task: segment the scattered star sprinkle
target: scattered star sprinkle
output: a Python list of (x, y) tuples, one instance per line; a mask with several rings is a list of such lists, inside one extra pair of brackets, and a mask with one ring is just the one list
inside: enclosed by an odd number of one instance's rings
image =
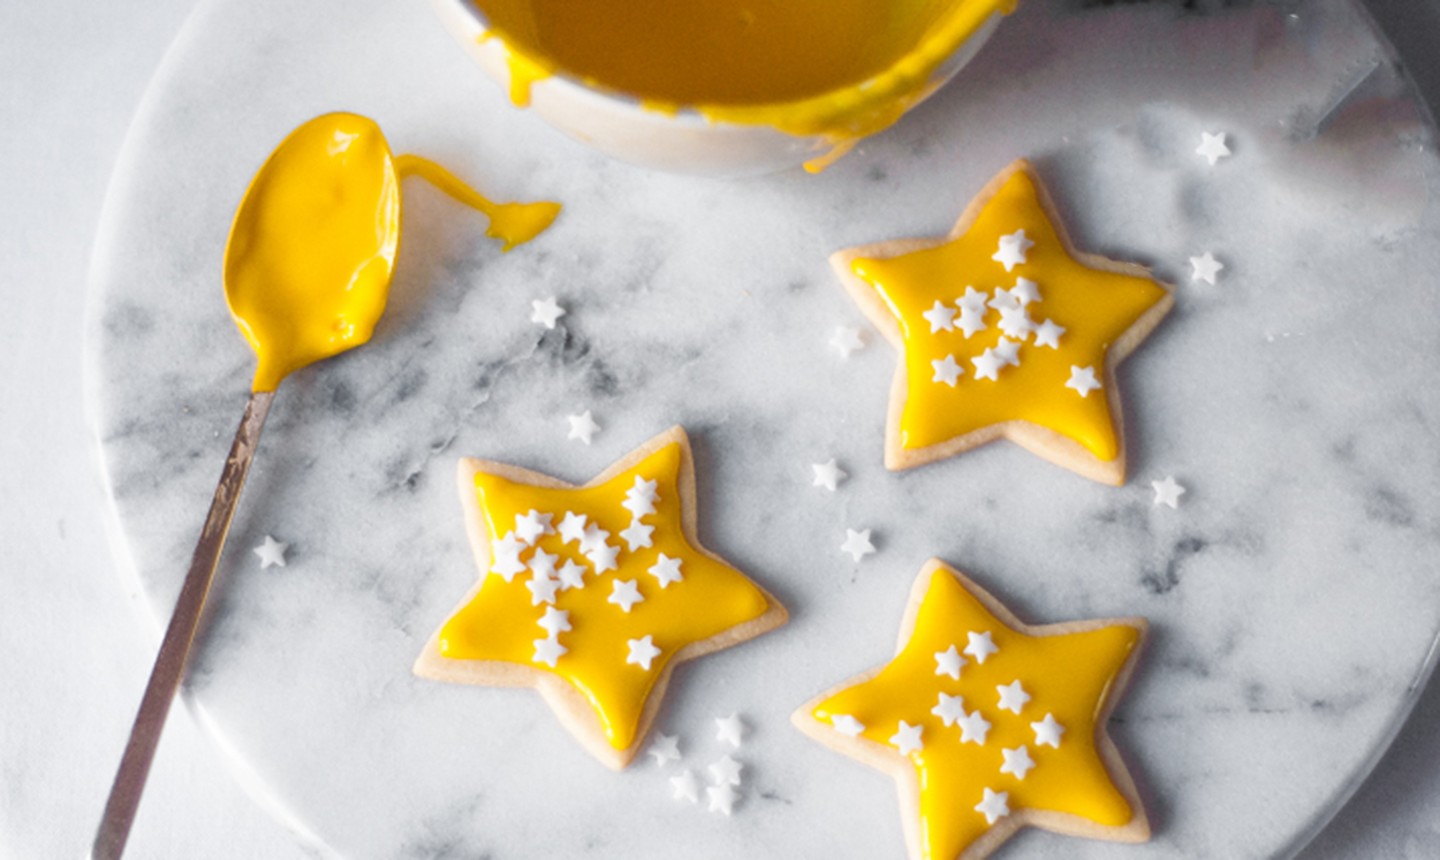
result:
[(678, 736), (658, 733), (647, 749), (647, 753), (654, 759), (657, 765), (662, 767), (670, 761), (679, 761), (681, 757), (678, 745), (679, 740)]
[(1102, 388), (1096, 376), (1095, 370), (1092, 366), (1080, 367), (1072, 365), (1070, 378), (1065, 384), (1066, 388), (1074, 389), (1082, 398), (1088, 397), (1089, 392)]
[(548, 330), (553, 330), (556, 326), (558, 319), (567, 313), (557, 302), (556, 297), (552, 296), (542, 300), (535, 300), (531, 303), (533, 308), (530, 321), (542, 325)]
[(1060, 749), (1061, 737), (1065, 731), (1064, 727), (1054, 719), (1053, 714), (1048, 713), (1041, 721), (1030, 723), (1030, 727), (1034, 733), (1037, 745)]
[(1214, 134), (1207, 132), (1201, 132), (1202, 141), (1195, 151), (1199, 155), (1203, 156), (1212, 167), (1216, 165), (1220, 159), (1232, 155), (1226, 141), (1227, 137), (1225, 133)]
[(527, 545), (533, 545), (538, 538), (544, 535), (553, 534), (555, 530), (552, 526), (553, 514), (538, 512), (532, 508), (527, 514), (517, 517), (515, 532), (518, 538)]
[(1026, 236), (1024, 228), (1013, 233), (1001, 236), (999, 240), (999, 249), (991, 258), (1002, 264), (1008, 273), (1017, 265), (1027, 263), (1027, 251), (1036, 244)]
[(727, 754), (707, 767), (713, 783), (719, 785), (730, 785), (737, 786), (741, 785), (741, 775), (743, 764)]
[(956, 719), (956, 723), (961, 731), (961, 743), (972, 743), (980, 746), (984, 745), (992, 725), (983, 715), (978, 708), (976, 710)]
[(717, 730), (716, 739), (729, 744), (733, 747), (739, 748), (742, 742), (745, 726), (738, 714), (732, 714), (727, 717), (715, 719)]
[(988, 787), (983, 789), (983, 800), (973, 808), (985, 816), (987, 825), (993, 825), (996, 820), (1010, 814), (1007, 792), (994, 792)]
[(931, 334), (941, 331), (953, 331), (953, 323), (956, 313), (956, 309), (949, 307), (937, 299), (931, 309), (921, 315), (929, 322)]
[(822, 487), (832, 492), (836, 491), (840, 482), (848, 476), (846, 472), (840, 469), (834, 457), (822, 464), (811, 464), (814, 475), (813, 486)]
[(987, 348), (981, 355), (973, 357), (971, 361), (975, 368), (974, 377), (978, 379), (998, 381), (999, 370), (1007, 363), (997, 354), (993, 348)]
[(965, 717), (966, 713), (963, 706), (963, 697), (958, 695), (951, 695), (943, 692), (939, 693), (938, 704), (931, 710), (932, 714), (940, 718), (946, 727), (954, 725), (957, 720)]
[(998, 708), (1019, 715), (1031, 697), (1024, 689), (1020, 681), (1016, 680), (1007, 685), (998, 685), (996, 688), (998, 696)]
[(1028, 771), (1036, 766), (1026, 746), (1022, 745), (1016, 748), (1002, 748), (1003, 763), (1000, 768), (1000, 773), (1006, 773), (1014, 775), (1018, 779), (1023, 781)]
[(1059, 349), (1059, 337), (1064, 334), (1066, 329), (1047, 318), (1034, 330), (1035, 342), (1035, 346)]
[(629, 613), (634, 605), (645, 600), (640, 594), (636, 580), (613, 580), (612, 591), (606, 601), (619, 606), (624, 612)]
[(683, 580), (681, 569), (682, 560), (678, 558), (671, 558), (661, 551), (655, 564), (648, 568), (647, 572), (655, 577), (662, 590), (672, 584)]
[(972, 657), (978, 664), (983, 665), (990, 656), (998, 652), (998, 648), (993, 641), (993, 634), (989, 631), (976, 632), (972, 631), (967, 634), (967, 645), (963, 652)]
[(933, 382), (945, 384), (954, 388), (963, 372), (961, 367), (956, 361), (954, 355), (950, 354), (942, 360), (932, 360), (931, 364), (934, 370)]
[(877, 551), (871, 540), (872, 530), (868, 529), (858, 531), (847, 528), (845, 540), (840, 547), (841, 551), (850, 555), (854, 562), (859, 562), (865, 557)]
[(838, 326), (835, 330), (829, 343), (844, 359), (848, 359), (854, 352), (864, 348), (865, 344), (861, 331), (857, 328), (845, 326)]
[(700, 783), (691, 770), (687, 769), (680, 774), (670, 778), (674, 799), (681, 800), (687, 800), (692, 803), (699, 803)]
[(534, 641), (534, 660), (552, 668), (556, 667), (558, 659), (568, 652), (568, 648), (561, 644), (557, 638), (553, 637)]
[(710, 786), (706, 788), (706, 792), (708, 803), (708, 810), (712, 812), (721, 812), (728, 816), (733, 814), (734, 806), (740, 796), (733, 786), (726, 784), (722, 785)]
[(889, 742), (898, 749), (901, 755), (908, 755), (923, 749), (922, 735), (923, 725), (911, 725), (904, 720), (900, 720), (896, 733), (889, 738)]
[(259, 557), (262, 569), (266, 569), (273, 566), (285, 567), (286, 563), (285, 555), (288, 549), (289, 544), (276, 541), (271, 535), (266, 535), (262, 544), (251, 550)]
[(1188, 258), (1192, 267), (1191, 282), (1202, 281), (1213, 286), (1217, 283), (1217, 274), (1226, 267), (1217, 260), (1212, 252), (1206, 251), (1202, 256)]
[(549, 606), (538, 623), (549, 634), (549, 638), (553, 639), (557, 638), (559, 633), (571, 631), (572, 627), (569, 618), (569, 610), (558, 610), (553, 606)]
[(1180, 496), (1186, 492), (1185, 488), (1176, 482), (1173, 476), (1167, 476), (1163, 480), (1151, 482), (1154, 493), (1153, 506), (1164, 505), (1177, 510)]
[(568, 416), (569, 428), (567, 439), (579, 440), (588, 446), (592, 444), (593, 437), (601, 428), (595, 421), (589, 409), (580, 414)]
[(661, 649), (654, 645), (652, 635), (648, 634), (642, 638), (627, 640), (628, 652), (626, 659), (626, 665), (636, 665), (646, 671), (650, 671), (653, 660), (661, 654)]
[(844, 714), (832, 716), (831, 723), (835, 730), (849, 737), (858, 737), (867, 727), (852, 715)]
[(934, 653), (936, 664), (935, 675), (947, 675), (953, 679), (959, 680), (961, 669), (965, 662), (964, 658), (960, 654), (955, 645), (951, 644), (946, 651)]

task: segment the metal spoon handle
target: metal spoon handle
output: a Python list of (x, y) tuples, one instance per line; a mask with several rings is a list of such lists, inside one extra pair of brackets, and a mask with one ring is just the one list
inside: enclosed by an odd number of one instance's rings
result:
[(252, 392), (234, 439), (173, 614), (161, 644), (104, 811), (91, 854), (92, 860), (117, 860), (122, 856), (172, 700), (181, 680), (214, 573), (275, 392)]

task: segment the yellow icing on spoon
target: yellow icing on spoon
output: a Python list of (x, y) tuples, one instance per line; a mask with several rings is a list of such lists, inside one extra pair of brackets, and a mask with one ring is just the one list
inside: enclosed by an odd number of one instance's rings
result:
[(315, 118), (297, 128), (278, 146), (253, 179), (235, 216), (226, 250), (224, 276), (227, 303), (238, 327), (257, 354), (258, 364), (252, 387), (257, 392), (272, 391), (292, 371), (367, 342), (385, 306), (400, 237), (401, 201), (397, 175), (386, 140), (375, 122), (355, 114), (333, 113)]
[(252, 387), (255, 392), (273, 391), (289, 373), (367, 342), (385, 308), (401, 233), (401, 176), (414, 174), (423, 177), (460, 202), (479, 210), (492, 219), (486, 234), (504, 241), (504, 251), (535, 237), (552, 223), (561, 208), (556, 203), (495, 204), (434, 163), (413, 154), (393, 157), (379, 126), (368, 118), (348, 113), (331, 113), (302, 124), (279, 145), (253, 179), (235, 216), (226, 251), (224, 278), (227, 303), (239, 329), (257, 354), (258, 364)]
[(483, 213), (491, 220), (486, 234), (503, 242), (503, 251), (507, 252), (515, 246), (529, 241), (541, 233), (554, 221), (561, 209), (560, 204), (552, 202), (518, 203), (496, 203), (468, 186), (439, 164), (419, 156), (408, 154), (396, 157), (395, 164), (397, 171), (402, 178), (413, 175), (420, 177), (431, 183), (454, 199)]

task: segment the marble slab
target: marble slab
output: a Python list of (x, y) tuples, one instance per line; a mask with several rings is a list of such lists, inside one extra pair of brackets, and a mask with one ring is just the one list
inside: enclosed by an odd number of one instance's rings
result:
[[(889, 779), (807, 741), (786, 720), (799, 701), (888, 657), (910, 581), (931, 555), (964, 568), (1031, 622), (1139, 614), (1152, 620), (1152, 646), (1111, 728), (1138, 777), (1157, 829), (1152, 843), (1127, 848), (1025, 832), (1010, 854), (1039, 857), (1262, 857), (1295, 851), (1343, 801), (1390, 739), (1428, 673), (1440, 617), (1439, 391), (1430, 366), (1440, 346), (1440, 213), (1434, 135), (1377, 37), (1343, 0), (1183, 14), (1171, 2), (1102, 10), (1028, 2), (952, 86), (828, 171), (726, 183), (643, 172), (602, 158), (504, 103), (418, 2), (208, 0), (183, 30), (135, 121), (101, 228), (89, 345), (89, 397), (119, 526), (121, 566), (158, 615), (168, 613), (246, 395), (253, 360), (223, 307), (218, 271), (230, 218), (250, 175), (287, 130), (316, 113), (345, 108), (376, 117), (397, 149), (433, 157), (500, 199), (561, 199), (567, 209), (549, 234), (507, 255), (483, 235), (484, 221), (422, 185), (405, 186), (405, 236), (390, 310), (370, 346), (297, 374), (280, 390), (240, 512), (185, 694), (275, 811), (326, 851), (349, 857), (544, 856), (694, 857), (903, 856), (901, 828)], [(681, 735), (685, 766), (700, 770), (721, 753), (710, 719), (738, 711), (748, 723), (744, 798), (731, 819), (672, 801), (665, 771), (644, 760), (616, 775), (584, 755), (533, 693), (444, 686), (410, 676), (412, 658), (475, 576), (452, 484), (457, 456), (486, 456), (582, 482), (655, 433), (679, 422), (696, 443), (702, 540), (779, 596), (793, 612), (786, 629), (679, 670), (656, 728)], [(895, 356), (878, 338), (846, 361), (826, 345), (836, 325), (866, 326), (827, 268), (829, 251), (878, 239), (942, 234), (990, 174), (1020, 155), (1035, 161), (1082, 249), (1147, 264), (1176, 286), (1177, 310), (1121, 370), (1133, 477), (1123, 489), (1095, 485), (1004, 443), (898, 476), (881, 468), (883, 416)], [(873, 528), (880, 551), (857, 565), (838, 551), (846, 527)], [(836, 456), (851, 477), (834, 496), (811, 486), (810, 464)], [(528, 323), (530, 301), (554, 294), (570, 311), (553, 333)], [(1202, 131), (1227, 131), (1235, 154), (1212, 169), (1194, 151)], [(567, 440), (565, 415), (590, 408), (603, 428), (590, 448)], [(1226, 264), (1217, 286), (1190, 282), (1187, 259), (1210, 249)], [(249, 550), (269, 534), (291, 545), (287, 567), (261, 569)], [(1149, 482), (1172, 474), (1189, 489), (1177, 511), (1153, 505)]]

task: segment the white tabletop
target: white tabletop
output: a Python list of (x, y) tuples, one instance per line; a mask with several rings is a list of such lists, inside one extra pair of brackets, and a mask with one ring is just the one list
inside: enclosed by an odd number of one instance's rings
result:
[[(14, 429), (0, 437), (0, 541), (9, 562), (0, 581), (1, 633), (6, 645), (0, 673), (7, 694), (0, 709), (0, 854), (22, 857), (79, 856), (88, 844), (157, 640), (115, 575), (103, 523), (97, 455), (82, 412), (80, 347), (86, 269), (96, 222), (115, 155), (148, 79), (191, 5), (187, 0), (146, 3), (122, 0), (82, 11), (41, 4), (8, 4), (0, 12), (0, 120), (0, 151), (9, 166), (0, 182), (0, 240), (13, 312), (0, 318), (0, 343), (8, 348), (0, 395)], [(311, 852), (239, 791), (236, 764), (205, 739), (180, 709), (169, 727), (133, 839), (131, 857), (303, 857)], [(1435, 856), (1440, 850), (1440, 739), (1426, 728), (1440, 718), (1440, 690), (1433, 686), (1377, 773), (1305, 856)]]

